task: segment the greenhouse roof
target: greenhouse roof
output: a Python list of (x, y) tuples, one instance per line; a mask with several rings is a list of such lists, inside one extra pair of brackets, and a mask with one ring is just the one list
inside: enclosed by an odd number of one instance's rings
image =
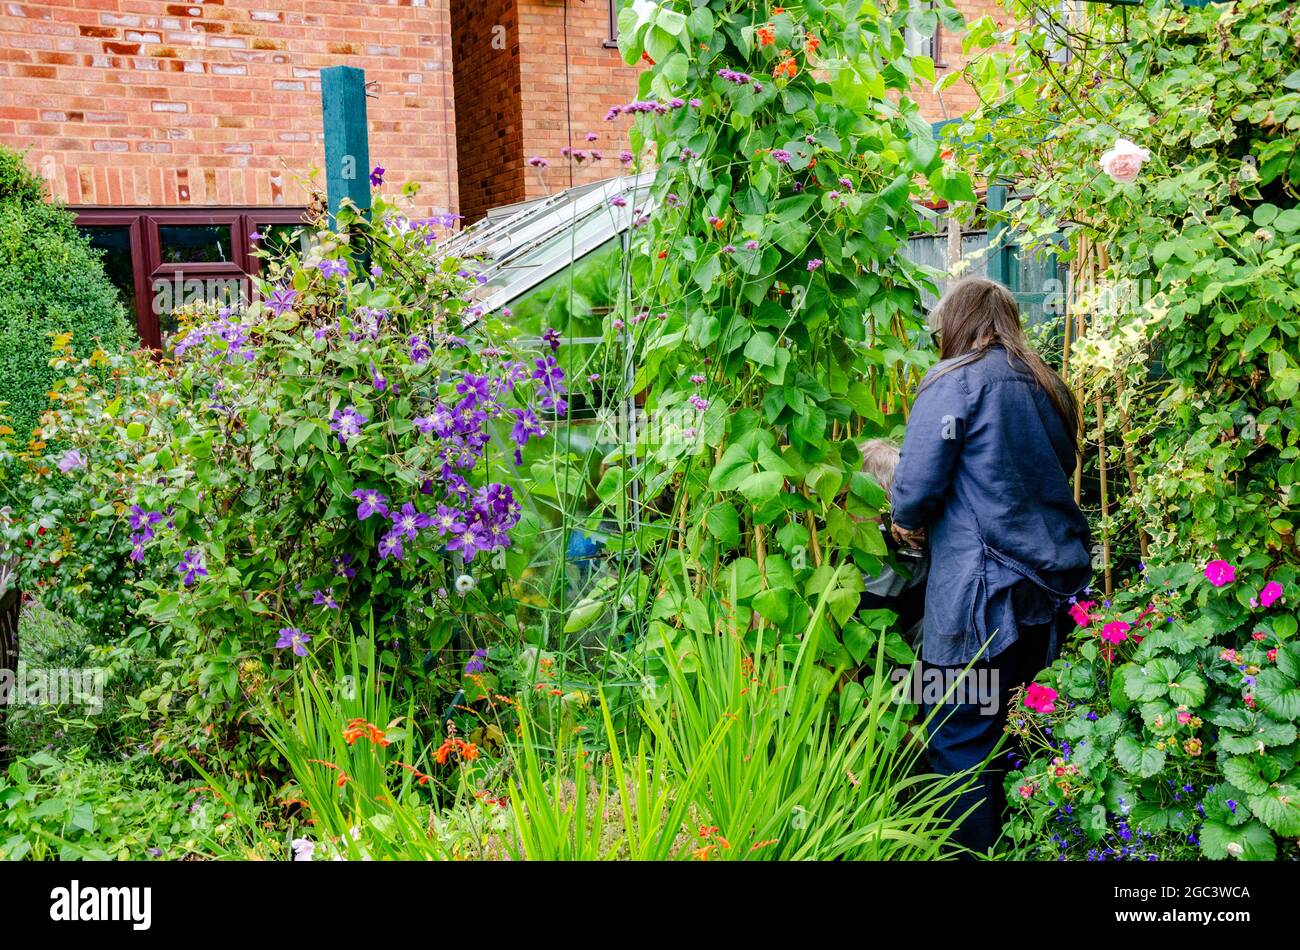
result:
[[(490, 211), (486, 217), (452, 237), (443, 248), (447, 253), (463, 258), (481, 258), (479, 272), (486, 280), (475, 294), (474, 303), (488, 313), (510, 304), (529, 290), (627, 230), (636, 218), (649, 212), (653, 204), (648, 192), (655, 175), (653, 171), (634, 176), (625, 176), (577, 186), (543, 198), (504, 206)], [(612, 201), (620, 195), (624, 200), (622, 207)]]

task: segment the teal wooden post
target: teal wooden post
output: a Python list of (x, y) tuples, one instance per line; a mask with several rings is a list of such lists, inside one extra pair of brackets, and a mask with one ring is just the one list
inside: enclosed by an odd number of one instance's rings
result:
[[(989, 262), (989, 277), (1010, 288), (1014, 264), (1012, 248), (1005, 245), (997, 246)], [(986, 211), (991, 212), (1001, 211), (1005, 207), (1007, 190), (1005, 186), (990, 184), (987, 189), (986, 198)], [(991, 247), (997, 245), (1003, 237), (1006, 227), (1005, 223), (999, 219), (991, 219), (988, 230), (988, 240)]]
[(336, 226), (336, 214), (343, 200), (350, 199), (367, 217), (371, 208), (370, 175), (371, 169), (368, 142), (367, 115), (364, 70), (355, 67), (338, 66), (321, 69), (321, 88), (328, 206), (331, 226)]

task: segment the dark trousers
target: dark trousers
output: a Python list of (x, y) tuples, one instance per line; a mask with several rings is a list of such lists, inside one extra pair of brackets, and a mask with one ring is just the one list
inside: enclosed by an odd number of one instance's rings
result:
[[(995, 684), (997, 701), (992, 710), (972, 702), (956, 702), (957, 694), (938, 707), (922, 704), (927, 718), (934, 708), (934, 718), (929, 720), (927, 755), (932, 772), (947, 776), (980, 765), (991, 754), (1002, 734), (1008, 716), (1010, 695), (1015, 688), (1028, 682), (1051, 661), (1048, 653), (1055, 650), (1054, 623), (1021, 627), (1017, 641), (995, 657), (971, 664), (972, 683), (987, 675), (986, 683)], [(991, 848), (1000, 834), (1006, 802), (1003, 784), (1006, 770), (1001, 756), (981, 772), (976, 783), (950, 806), (949, 812), (954, 819), (975, 807), (953, 833), (952, 841), (981, 855)], [(957, 675), (965, 667), (938, 667), (922, 662), (922, 672), (940, 670)]]

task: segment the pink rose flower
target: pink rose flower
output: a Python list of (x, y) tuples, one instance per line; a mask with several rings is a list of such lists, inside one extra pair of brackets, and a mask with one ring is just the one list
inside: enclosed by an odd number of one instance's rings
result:
[(1259, 594), (1259, 603), (1266, 608), (1270, 606), (1280, 598), (1284, 592), (1283, 588), (1277, 581), (1271, 581), (1265, 585)]
[(1214, 587), (1221, 587), (1231, 583), (1235, 580), (1235, 566), (1223, 560), (1213, 560), (1207, 564), (1204, 570), (1204, 575)]
[(1025, 706), (1033, 711), (1044, 714), (1049, 714), (1055, 711), (1055, 701), (1057, 697), (1057, 691), (1047, 686), (1037, 683), (1030, 683), (1023, 702)]
[(1101, 156), (1100, 163), (1103, 170), (1116, 183), (1131, 183), (1136, 180), (1143, 164), (1150, 159), (1150, 154), (1147, 150), (1124, 138), (1118, 138), (1112, 147)]
[(1113, 621), (1104, 625), (1101, 635), (1102, 639), (1114, 644), (1118, 644), (1127, 638), (1131, 625), (1125, 621)]

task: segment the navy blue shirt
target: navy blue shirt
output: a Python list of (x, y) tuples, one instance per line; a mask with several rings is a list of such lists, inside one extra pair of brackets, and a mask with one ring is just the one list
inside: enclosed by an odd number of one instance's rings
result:
[(935, 665), (964, 665), (977, 655), (993, 658), (1017, 640), (1017, 626), (1052, 621), (1064, 601), (1087, 586), (1090, 575), (1090, 530), (1068, 484), (1076, 459), (1068, 432), (1047, 391), (1000, 346), (962, 366), (960, 357), (933, 366), (913, 405), (892, 488), (893, 522), (906, 528), (926, 527), (931, 555), (930, 579), (925, 602), (922, 657)]

